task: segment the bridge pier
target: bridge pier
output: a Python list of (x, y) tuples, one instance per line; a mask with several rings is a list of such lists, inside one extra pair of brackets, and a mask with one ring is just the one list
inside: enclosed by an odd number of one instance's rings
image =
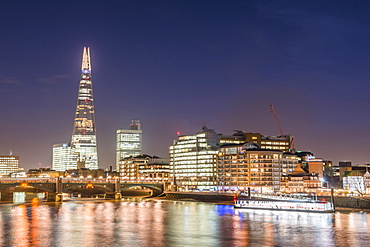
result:
[(108, 199), (113, 200), (111, 199), (117, 200), (121, 200), (122, 198), (122, 194), (119, 192), (106, 192), (104, 195), (104, 199)]
[(47, 195), (47, 201), (50, 202), (61, 202), (63, 201), (63, 197), (62, 193), (55, 193), (49, 192)]
[(105, 199), (109, 199), (120, 200), (122, 199), (122, 195), (120, 191), (120, 183), (119, 178), (116, 178), (115, 181), (115, 187), (114, 185), (115, 191), (113, 192), (106, 192), (104, 196)]
[(50, 191), (47, 195), (47, 201), (50, 202), (63, 202), (63, 196), (61, 190), (62, 192), (62, 179), (60, 176), (56, 181), (56, 191), (55, 193), (51, 192)]
[(120, 182), (119, 178), (116, 178), (115, 181), (115, 186), (114, 199), (116, 200), (120, 200), (122, 199), (122, 195), (120, 191)]
[(63, 197), (62, 193), (56, 193), (55, 200), (55, 202), (63, 202)]
[(115, 195), (115, 200), (121, 200), (122, 198), (122, 194), (120, 192), (116, 192)]

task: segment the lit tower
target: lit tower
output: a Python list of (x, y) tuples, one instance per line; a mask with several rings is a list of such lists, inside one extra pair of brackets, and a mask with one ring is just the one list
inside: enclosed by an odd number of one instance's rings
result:
[(118, 172), (120, 168), (120, 161), (125, 158), (130, 157), (134, 157), (142, 154), (142, 134), (141, 125), (139, 120), (131, 120), (132, 122), (128, 129), (118, 129), (116, 132), (116, 167)]
[(84, 47), (83, 53), (80, 83), (74, 122), (74, 128), (72, 136), (71, 146), (75, 148), (75, 151), (78, 155), (77, 167), (83, 167), (93, 169), (98, 169), (98, 161), (97, 150), (96, 133), (94, 113), (94, 107), (91, 72), (90, 51), (89, 47)]

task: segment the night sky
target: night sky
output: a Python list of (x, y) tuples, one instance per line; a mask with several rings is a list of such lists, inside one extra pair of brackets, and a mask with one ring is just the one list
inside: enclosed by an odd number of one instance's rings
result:
[(26, 169), (38, 167), (39, 162), (45, 167), (51, 164), (52, 144), (70, 141), (77, 98), (83, 47), (90, 46), (100, 168), (115, 167), (115, 131), (119, 128), (127, 128), (131, 119), (140, 119), (143, 130), (143, 152), (151, 155), (168, 156), (168, 147), (176, 137), (177, 130), (184, 134), (194, 134), (205, 124), (219, 133), (232, 134), (235, 129), (271, 135), (280, 135), (269, 105), (274, 105), (284, 132), (295, 136), (295, 145), (298, 150), (312, 151), (317, 157), (335, 161), (350, 160), (355, 164), (370, 163), (370, 1), (197, 1), (22, 1), (10, 0), (0, 2), (0, 154), (20, 155), (20, 166)]

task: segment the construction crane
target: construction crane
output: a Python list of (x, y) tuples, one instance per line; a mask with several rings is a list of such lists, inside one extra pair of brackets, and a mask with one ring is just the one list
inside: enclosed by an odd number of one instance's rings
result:
[(274, 108), (274, 105), (270, 105), (271, 111), (273, 114), (277, 125), (280, 133), (280, 135), (282, 138), (287, 137), (289, 137), (289, 142), (290, 140), (289, 147), (289, 151), (293, 151), (295, 150), (294, 147), (294, 137), (290, 135), (288, 136), (284, 135), (283, 131), (281, 127), (280, 123)]
[(274, 106), (275, 105), (270, 105), (271, 111), (273, 114), (278, 127), (280, 132), (281, 137), (284, 137), (283, 131), (281, 127), (280, 123), (275, 111)]

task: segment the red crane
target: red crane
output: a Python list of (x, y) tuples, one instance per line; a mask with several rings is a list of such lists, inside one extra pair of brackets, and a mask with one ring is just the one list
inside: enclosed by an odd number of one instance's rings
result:
[(285, 136), (281, 127), (279, 120), (277, 116), (273, 105), (270, 105), (271, 111), (273, 114), (278, 127), (280, 132), (280, 134), (282, 138), (287, 137), (289, 137), (290, 141), (289, 145), (289, 149), (290, 151), (294, 151), (295, 150), (294, 145), (294, 136), (291, 135)]
[(270, 105), (271, 111), (273, 114), (278, 127), (280, 132), (281, 137), (282, 137), (284, 136), (283, 131), (281, 127), (280, 123), (277, 116), (273, 105)]

